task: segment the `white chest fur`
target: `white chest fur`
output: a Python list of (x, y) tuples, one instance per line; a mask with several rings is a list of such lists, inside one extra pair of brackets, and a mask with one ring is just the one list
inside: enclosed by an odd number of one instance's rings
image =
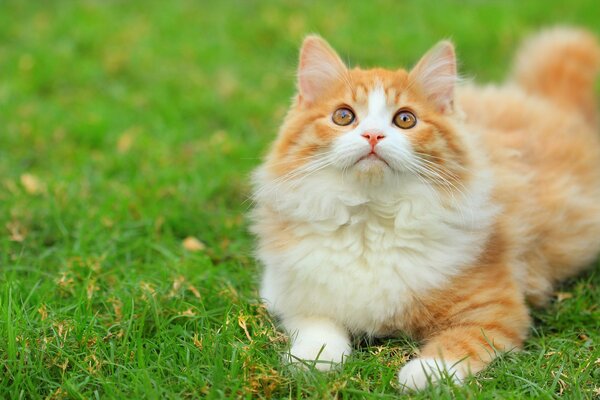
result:
[[(380, 193), (372, 191), (365, 193), (349, 184), (329, 182), (320, 175), (318, 181), (307, 180), (293, 187), (278, 188), (268, 197), (277, 199), (269, 205), (271, 212), (261, 212), (261, 201), (259, 197), (254, 229), (260, 239), (258, 254), (265, 267), (261, 289), (261, 294), (271, 311), (284, 318), (300, 315), (328, 317), (342, 324), (351, 331), (376, 334), (379, 328), (394, 315), (398, 315), (414, 298), (425, 295), (428, 290), (444, 284), (449, 278), (474, 261), (486, 239), (495, 210), (488, 203), (489, 185), (479, 185), (477, 191), (466, 192), (444, 204), (432, 189), (418, 181), (407, 181), (400, 187), (388, 188)], [(282, 218), (292, 241), (282, 250), (277, 251), (267, 244), (274, 239), (263, 235), (271, 222), (262, 218)]]

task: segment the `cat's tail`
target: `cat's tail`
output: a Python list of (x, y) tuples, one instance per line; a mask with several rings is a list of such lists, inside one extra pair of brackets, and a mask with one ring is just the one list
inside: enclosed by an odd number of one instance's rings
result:
[(543, 31), (525, 41), (517, 55), (513, 72), (513, 79), (528, 92), (537, 94), (550, 99), (571, 110), (577, 110), (583, 114), (589, 122), (596, 126), (600, 120), (598, 114), (594, 90), (596, 77), (600, 71), (600, 45), (594, 35), (582, 29), (566, 27), (555, 27)]

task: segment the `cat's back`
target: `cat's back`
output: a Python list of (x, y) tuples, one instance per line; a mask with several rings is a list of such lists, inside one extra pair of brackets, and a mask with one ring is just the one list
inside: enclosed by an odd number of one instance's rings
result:
[(536, 169), (551, 176), (569, 174), (578, 179), (594, 178), (598, 176), (595, 166), (600, 166), (600, 132), (597, 126), (585, 119), (583, 115), (571, 109), (565, 108), (549, 99), (528, 93), (514, 84), (501, 87), (495, 86), (478, 87), (470, 86), (462, 88), (458, 96), (461, 107), (465, 113), (466, 123), (472, 134), (479, 137), (484, 150), (493, 161), (504, 163), (511, 159), (529, 170)]

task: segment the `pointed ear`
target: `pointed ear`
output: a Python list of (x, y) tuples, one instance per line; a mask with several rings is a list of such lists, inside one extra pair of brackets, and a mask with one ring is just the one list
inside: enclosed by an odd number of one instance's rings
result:
[(410, 80), (420, 86), (428, 100), (432, 102), (441, 113), (449, 113), (453, 111), (454, 107), (454, 92), (457, 81), (456, 62), (454, 47), (452, 43), (448, 41), (441, 41), (424, 55), (410, 73)]
[(340, 79), (348, 70), (337, 54), (329, 45), (325, 40), (316, 35), (312, 35), (305, 38), (300, 53), (300, 58), (298, 70), (298, 88), (301, 102), (312, 102), (320, 96), (326, 88)]

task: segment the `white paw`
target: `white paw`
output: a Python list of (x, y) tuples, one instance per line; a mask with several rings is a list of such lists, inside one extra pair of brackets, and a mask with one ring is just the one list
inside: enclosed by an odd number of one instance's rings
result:
[(338, 364), (342, 363), (351, 352), (350, 342), (348, 332), (340, 325), (329, 319), (327, 318), (299, 318), (285, 322), (286, 327), (292, 338), (292, 345), (290, 351), (287, 355), (287, 361), (295, 364), (298, 366), (314, 365), (317, 369), (324, 371), (330, 370)]
[(347, 340), (329, 340), (325, 343), (321, 340), (314, 338), (297, 338), (292, 346), (288, 355), (288, 361), (292, 363), (297, 363), (302, 366), (302, 361), (310, 365), (314, 365), (319, 370), (324, 371), (328, 371), (332, 369), (337, 365), (343, 362), (345, 357), (349, 356), (351, 352), (350, 346)]
[(451, 361), (431, 358), (417, 358), (407, 363), (400, 371), (398, 375), (399, 381), (403, 391), (424, 389), (430, 384), (437, 382), (446, 377), (452, 379), (455, 383), (459, 384), (464, 380), (465, 376), (461, 368), (454, 365), (455, 363)]

